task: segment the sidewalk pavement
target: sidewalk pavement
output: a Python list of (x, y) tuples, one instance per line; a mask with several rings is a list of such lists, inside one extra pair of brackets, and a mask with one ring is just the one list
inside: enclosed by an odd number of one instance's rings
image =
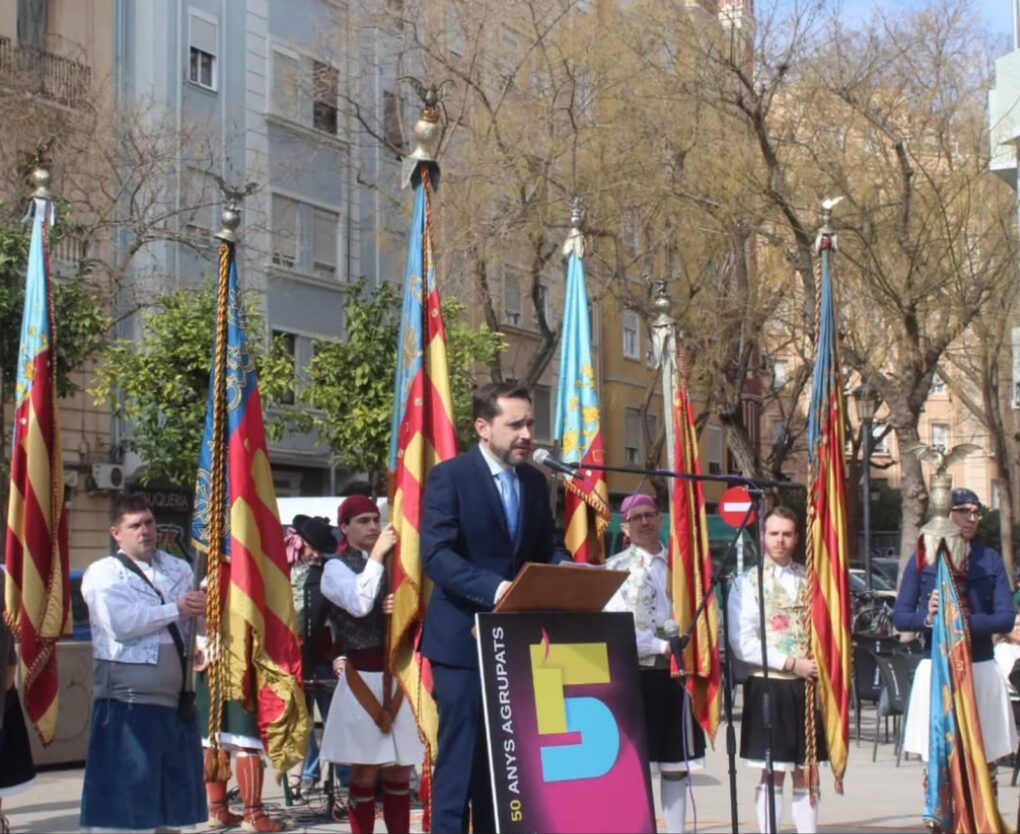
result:
[[(865, 732), (859, 746), (853, 741), (843, 797), (833, 793), (830, 771), (822, 769), (822, 796), (819, 811), (820, 831), (867, 832), (922, 830), (920, 815), (923, 806), (921, 763), (914, 756), (897, 767), (892, 743), (879, 744), (877, 762), (871, 762), (873, 710), (864, 712)], [(82, 768), (43, 771), (29, 790), (3, 801), (3, 811), (10, 819), (12, 832), (78, 832), (79, 806), (83, 772)], [(705, 768), (694, 776), (694, 802), (688, 802), (688, 831), (719, 832), (730, 831), (730, 804), (724, 727), (720, 728), (715, 751), (709, 751)], [(326, 813), (321, 795), (313, 797), (311, 802), (284, 809), (281, 787), (268, 777), (264, 797), (272, 807), (290, 815), (297, 831), (348, 832), (350, 826), (332, 821)], [(753, 800), (757, 773), (737, 761), (739, 831), (752, 832), (757, 830)], [(1008, 824), (1016, 824), (1019, 790), (1009, 785), (1011, 769), (1000, 766), (1000, 807)], [(791, 787), (786, 786), (783, 831), (793, 831), (789, 808)], [(412, 830), (420, 831), (421, 814), (419, 809), (412, 815)], [(382, 819), (378, 819), (375, 830), (385, 831)], [(653, 776), (656, 794), (658, 778)]]

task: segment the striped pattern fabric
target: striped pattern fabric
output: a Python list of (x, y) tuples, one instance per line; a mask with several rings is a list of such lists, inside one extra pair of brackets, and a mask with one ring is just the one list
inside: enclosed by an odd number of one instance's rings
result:
[[(284, 541), (277, 510), (255, 370), (247, 340), (233, 243), (221, 245), (221, 269), (226, 266), (226, 286), (220, 282), (219, 307), (226, 305), (226, 379), (217, 379), (215, 361), (210, 381), (210, 401), (200, 455), (192, 533), (195, 548), (211, 554), (210, 532), (214, 513), (224, 514), (221, 562), (209, 565), (209, 572), (219, 570), (220, 599), (209, 600), (222, 614), (219, 634), (209, 634), (210, 657), (223, 657), (223, 677), (218, 702), (237, 701), (256, 718), (266, 754), (278, 772), (303, 761), (309, 726), (301, 679), (301, 655)], [(215, 444), (225, 444), (225, 466), (219, 476), (225, 478), (225, 506), (215, 507), (211, 501)], [(217, 437), (213, 429), (213, 400), (218, 386), (225, 386), (226, 417), (224, 437)], [(216, 585), (210, 575), (210, 590)]]
[(560, 445), (562, 460), (581, 465), (576, 474), (565, 481), (565, 544), (575, 562), (603, 563), (605, 559), (603, 534), (609, 523), (608, 488), (603, 472), (583, 469), (585, 464), (604, 464), (599, 408), (591, 350), (591, 333), (581, 239), (578, 233), (567, 257), (567, 277), (554, 438)]
[[(816, 326), (816, 356), (808, 424), (808, 447), (810, 463), (806, 538), (811, 653), (818, 666), (818, 696), (830, 761), (837, 790), (841, 790), (848, 755), (851, 640), (850, 636), (847, 513), (847, 489), (844, 456), (845, 405), (837, 349), (837, 335), (831, 272), (832, 236), (823, 233), (819, 239), (818, 308)], [(813, 727), (807, 727), (807, 738), (814, 739)], [(813, 721), (813, 711), (807, 710), (808, 722)]]
[(430, 177), (436, 163), (420, 162), (413, 178), (414, 202), (407, 252), (389, 464), (394, 486), (391, 518), (398, 538), (391, 571), (394, 603), (389, 635), (390, 666), (413, 710), (426, 748), (426, 775), (437, 744), (438, 714), (431, 692), (432, 684), (428, 663), (417, 650), (431, 584), (424, 575), (420, 554), (419, 534), (424, 482), (431, 467), (458, 454), (446, 350), (446, 338), (434, 268)]
[(930, 742), (924, 818), (946, 832), (1006, 832), (1011, 830), (1000, 816), (984, 750), (971, 671), (972, 663), (968, 627), (951, 574), (945, 548), (941, 546), (937, 555), (936, 582), (940, 604), (932, 621)]
[[(669, 585), (675, 619), (682, 635), (690, 627), (699, 606), (706, 597), (705, 609), (699, 617), (683, 656), (683, 668), (694, 714), (709, 740), (713, 740), (719, 723), (721, 707), (721, 673), (717, 598), (712, 583), (712, 567), (704, 496), (701, 482), (671, 479), (671, 504), (669, 537), (670, 575)], [(674, 453), (671, 466), (677, 471), (700, 475), (697, 432), (684, 372), (683, 356), (679, 355), (674, 370), (672, 415)], [(671, 662), (675, 674), (679, 671), (674, 657)]]
[(58, 714), (58, 685), (55, 643), (63, 635), (70, 635), (69, 573), (68, 546), (59, 425), (56, 403), (55, 335), (49, 269), (48, 230), (53, 221), (52, 206), (48, 200), (35, 198), (29, 211), (32, 224), (19, 355), (8, 511), (5, 539), (5, 566), (6, 570), (5, 619), (20, 642), (25, 708), (44, 746), (52, 742)]

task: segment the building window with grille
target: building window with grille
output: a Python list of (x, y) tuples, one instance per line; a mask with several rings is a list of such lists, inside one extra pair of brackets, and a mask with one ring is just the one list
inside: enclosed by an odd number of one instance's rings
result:
[(931, 395), (944, 395), (946, 392), (946, 384), (943, 378), (936, 372), (933, 377), (930, 392)]
[(521, 294), (519, 281), (516, 273), (509, 270), (504, 270), (504, 319), (506, 323), (515, 326), (521, 326)]
[(624, 418), (624, 462), (628, 465), (636, 465), (640, 463), (641, 436), (641, 413), (639, 409), (626, 408)]
[(948, 450), (949, 446), (949, 425), (944, 423), (931, 423), (931, 446), (935, 449), (944, 452)]
[(336, 277), (337, 267), (338, 229), (339, 215), (335, 212), (316, 207), (312, 209), (313, 221), (312, 225), (313, 239), (313, 272), (318, 277), (332, 280)]
[(189, 82), (214, 92), (217, 88), (217, 82), (218, 26), (217, 19), (191, 9), (189, 13)]
[(313, 61), (313, 128), (333, 135), (337, 134), (338, 118), (339, 73), (337, 69), (319, 61)]
[(623, 357), (631, 359), (642, 359), (641, 348), (641, 338), (640, 319), (637, 312), (630, 310), (624, 310), (622, 318), (623, 346)]
[(298, 201), (278, 194), (273, 194), (271, 200), (271, 216), (272, 260), (274, 264), (288, 268), (296, 268)]
[(709, 424), (705, 429), (707, 445), (708, 470), (709, 474), (721, 474), (723, 470), (723, 438), (721, 426)]

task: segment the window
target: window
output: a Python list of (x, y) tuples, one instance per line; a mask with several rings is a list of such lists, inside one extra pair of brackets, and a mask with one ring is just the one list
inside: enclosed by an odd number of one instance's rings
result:
[(770, 442), (772, 446), (782, 443), (783, 440), (786, 434), (786, 425), (783, 420), (773, 419), (770, 426)]
[(552, 440), (552, 400), (550, 388), (537, 386), (532, 390), (533, 406), (533, 413), (535, 421), (533, 435), (536, 440)]
[(872, 454), (886, 455), (889, 454), (888, 441), (889, 436), (886, 432), (886, 422), (876, 421), (872, 423)]
[(271, 104), (273, 112), (286, 118), (297, 121), (300, 117), (300, 60), (296, 55), (290, 54), (274, 49), (272, 53), (272, 83)]
[(312, 229), (313, 233), (313, 270), (316, 276), (328, 279), (336, 278), (339, 215), (335, 212), (320, 208), (314, 208), (312, 213), (313, 217)]
[(313, 103), (312, 124), (315, 129), (334, 135), (337, 133), (337, 106), (339, 90), (339, 74), (337, 69), (319, 61), (313, 61)]
[(400, 99), (396, 94), (390, 91), (384, 91), (384, 104), (383, 123), (385, 139), (390, 146), (402, 151), (404, 147), (404, 142), (401, 124)]
[(218, 52), (218, 21), (212, 17), (193, 10), (189, 14), (189, 73), (188, 80), (192, 83), (209, 90), (217, 90), (216, 65), (216, 56)]
[(640, 321), (637, 312), (630, 310), (624, 310), (622, 318), (623, 340), (623, 357), (631, 359), (641, 359), (641, 352), (640, 348), (641, 344)]
[(933, 448), (943, 452), (947, 451), (949, 447), (949, 425), (942, 423), (933, 423), (931, 425), (931, 445)]
[(946, 392), (946, 386), (945, 382), (937, 372), (933, 377), (930, 392), (931, 395), (944, 395)]
[(721, 474), (723, 467), (723, 449), (722, 430), (720, 426), (710, 424), (705, 427), (707, 447), (708, 470), (709, 474)]
[(272, 263), (289, 268), (294, 268), (296, 264), (298, 204), (296, 200), (273, 193), (271, 203), (271, 227), (273, 248)]
[(773, 362), (773, 390), (779, 390), (784, 386), (788, 378), (788, 365), (786, 361), (777, 360)]
[(641, 433), (641, 414), (639, 409), (627, 408), (625, 412), (624, 439), (624, 463), (630, 465), (636, 465), (640, 463)]
[(189, 232), (205, 235), (213, 231), (215, 226), (217, 187), (210, 177), (203, 171), (188, 167), (182, 174), (181, 191), (181, 216)]
[[(272, 337), (274, 346), (278, 345), (290, 359), (296, 370), (296, 334), (278, 330), (272, 330)], [(294, 390), (291, 388), (281, 394), (281, 403), (287, 405), (294, 405), (296, 400)]]
[(521, 320), (521, 300), (520, 285), (516, 273), (509, 270), (504, 270), (504, 322), (516, 326), (520, 326)]

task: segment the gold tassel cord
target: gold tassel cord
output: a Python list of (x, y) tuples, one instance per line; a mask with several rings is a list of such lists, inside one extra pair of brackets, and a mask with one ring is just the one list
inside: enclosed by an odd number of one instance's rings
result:
[[(808, 678), (805, 684), (805, 708), (804, 725), (806, 752), (804, 768), (812, 806), (817, 801), (819, 782), (817, 743), (816, 710), (817, 689), (815, 680)], [(814, 511), (810, 493), (810, 484), (814, 483), (817, 475), (817, 458), (811, 464), (807, 502), (806, 537), (806, 579), (802, 594), (802, 598), (806, 631), (808, 635), (807, 658), (813, 660), (813, 626), (811, 618), (811, 599), (817, 578), (815, 565), (816, 557), (813, 538), (811, 534)], [(814, 264), (815, 292), (815, 321), (814, 326), (816, 345), (820, 329), (821, 308), (821, 262), (819, 257)]]
[(208, 577), (206, 622), (209, 698), (208, 747), (204, 763), (205, 781), (226, 781), (229, 777), (229, 754), (219, 746), (227, 668), (223, 639), (221, 570), (226, 500), (225, 467), (226, 382), (229, 267), (232, 243), (222, 242), (220, 249), (217, 316), (213, 380), (213, 445), (211, 459), (207, 572)]

